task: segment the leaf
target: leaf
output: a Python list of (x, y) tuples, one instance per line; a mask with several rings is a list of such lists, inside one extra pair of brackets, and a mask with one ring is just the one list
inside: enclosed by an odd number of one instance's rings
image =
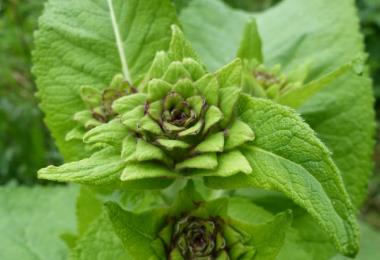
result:
[(263, 14), (257, 18), (263, 42), (264, 49), (265, 63), (269, 65), (281, 64), (287, 71), (295, 68), (300, 64), (304, 64), (311, 61), (310, 72), (310, 76), (315, 79), (327, 73), (334, 71), (344, 64), (348, 63), (359, 54), (362, 54), (364, 49), (363, 39), (359, 27), (359, 21), (354, 0), (339, 0), (335, 1), (323, 0), (313, 0), (300, 2), (296, 0), (287, 0), (281, 5)]
[(263, 62), (262, 45), (262, 43), (257, 24), (256, 20), (252, 19), (254, 20), (249, 21), (245, 26), (242, 39), (238, 50), (237, 57), (241, 58), (242, 60), (246, 59), (247, 60), (251, 60), (253, 59), (261, 63)]
[(228, 7), (220, 1), (214, 0), (207, 1), (199, 0), (194, 0), (189, 2), (187, 7), (182, 10), (179, 17), (181, 22), (184, 33), (204, 62), (210, 71), (214, 71), (218, 69), (222, 66), (230, 62), (235, 56), (243, 34), (244, 25), (253, 17), (247, 13), (234, 10)]
[(116, 233), (122, 241), (129, 254), (135, 259), (157, 259), (157, 258), (161, 259), (166, 256), (157, 256), (156, 253), (151, 246), (152, 242), (155, 240), (160, 228), (164, 223), (165, 220), (164, 215), (160, 210), (152, 211), (146, 213), (136, 214), (122, 210), (116, 203), (106, 203), (107, 212)]
[(194, 152), (198, 153), (215, 152), (222, 152), (224, 148), (224, 134), (223, 132), (219, 132), (208, 137), (194, 148)]
[(218, 107), (214, 106), (211, 106), (207, 111), (205, 115), (205, 123), (203, 131), (203, 133), (207, 133), (207, 131), (209, 131), (212, 126), (213, 126), (221, 120), (222, 120), (223, 116), (222, 110), (221, 112)]
[(342, 173), (345, 184), (349, 194), (355, 206), (359, 207), (366, 197), (369, 178), (372, 173), (372, 158), (374, 143), (375, 124), (374, 120), (373, 99), (373, 95), (371, 87), (371, 81), (365, 76), (357, 75), (353, 70), (348, 70), (332, 82), (323, 91), (312, 98), (302, 106), (298, 110), (313, 129), (317, 132), (319, 137), (331, 150), (333, 159)]
[(236, 59), (221, 68), (217, 71), (215, 72), (220, 88), (240, 87), (241, 86), (242, 74), (242, 62), (240, 59)]
[(279, 97), (276, 101), (280, 104), (288, 106), (297, 109), (300, 107), (312, 97), (316, 94), (321, 91), (325, 88), (335, 80), (352, 68), (352, 62), (341, 67), (336, 70), (319, 79), (306, 84), (299, 88), (296, 88), (287, 92)]
[(174, 178), (179, 177), (177, 173), (165, 167), (160, 164), (152, 162), (142, 162), (140, 163), (128, 163), (124, 168), (123, 172), (121, 176), (121, 180), (124, 181), (137, 180), (149, 178), (156, 179), (157, 185), (166, 187), (172, 182)]
[(191, 58), (200, 63), (201, 62), (198, 56), (192, 46), (184, 36), (182, 32), (178, 26), (174, 25), (171, 27), (172, 31), (172, 39), (170, 43), (169, 54), (169, 55), (173, 60), (177, 61), (181, 61), (181, 63), (184, 58)]
[[(364, 46), (359, 29), (359, 22), (356, 11), (354, 1), (339, 0), (335, 1), (323, 0), (312, 0), (308, 1), (286, 0), (279, 5), (265, 12), (256, 15), (232, 9), (221, 2), (216, 0), (207, 1), (199, 0), (193, 0), (180, 12), (180, 18), (184, 33), (207, 65), (209, 69), (214, 70), (235, 58), (245, 25), (255, 17), (261, 35), (265, 64), (270, 66), (280, 64), (288, 71), (294, 69), (297, 65), (312, 61), (310, 76), (314, 79), (334, 70), (349, 62), (358, 54), (363, 53)], [(216, 10), (210, 14), (209, 10)]]
[(72, 233), (75, 232), (75, 199), (79, 190), (72, 186), (50, 187), (34, 186), (33, 188), (25, 187), (18, 187), (4, 186), (0, 188), (0, 241), (1, 245), (0, 255), (0, 259), (43, 259), (50, 260), (67, 259), (69, 251), (67, 247), (63, 241), (59, 239), (60, 235), (68, 232)]
[(176, 164), (175, 168), (176, 170), (191, 169), (206, 169), (213, 170), (218, 166), (218, 162), (217, 157), (215, 153), (205, 153), (193, 157)]
[[(39, 29), (35, 36), (36, 49), (33, 54), (34, 67), (33, 72), (37, 79), (37, 83), (41, 100), (41, 107), (46, 115), (46, 122), (56, 140), (58, 147), (66, 160), (74, 160), (84, 158), (88, 155), (79, 141), (66, 142), (63, 137), (77, 125), (72, 119), (74, 113), (85, 108), (78, 93), (81, 86), (85, 85), (94, 87), (99, 90), (106, 88), (113, 77), (122, 70), (111, 21), (107, 1), (99, 0), (69, 1), (50, 0), (40, 20)], [(113, 2), (127, 60), (134, 83), (147, 71), (157, 51), (168, 49), (171, 35), (169, 27), (177, 22), (175, 10), (169, 0), (131, 0), (126, 2), (121, 0), (114, 0)]]
[(117, 119), (104, 124), (102, 124), (92, 129), (85, 134), (83, 138), (84, 143), (100, 144), (104, 144), (114, 146), (120, 146), (120, 142), (124, 137), (128, 135), (128, 132), (124, 125), (120, 122), (121, 121)]
[(130, 111), (136, 107), (145, 103), (147, 99), (147, 98), (146, 94), (142, 93), (134, 93), (136, 94), (132, 94), (119, 98), (113, 102), (112, 107), (112, 109), (116, 112), (120, 114), (126, 113), (126, 112)]
[(222, 153), (223, 154), (218, 155), (218, 165), (217, 169), (211, 171), (209, 170), (200, 170), (193, 173), (195, 174), (225, 177), (232, 176), (239, 173), (243, 173), (248, 174), (252, 172), (252, 169), (249, 163), (245, 157), (240, 151), (236, 150), (231, 151)]
[(94, 154), (92, 157), (81, 160), (64, 164), (60, 166), (49, 166), (38, 171), (38, 177), (44, 179), (65, 182), (73, 182), (82, 184), (101, 185), (114, 183), (119, 180), (121, 173), (126, 163), (120, 159), (120, 155), (112, 149), (107, 149)]
[(151, 161), (156, 160), (164, 163), (168, 165), (172, 164), (171, 158), (170, 158), (166, 155), (164, 151), (158, 147), (149, 143), (142, 139), (138, 139), (136, 148), (134, 152), (130, 157), (126, 158), (127, 163), (128, 162), (136, 162), (134, 161), (140, 162)]
[(102, 211), (104, 212), (94, 220), (86, 231), (79, 239), (72, 253), (71, 258), (76, 260), (99, 259), (114, 259), (116, 260), (131, 259), (131, 257), (123, 246), (122, 242), (116, 234), (106, 212)]
[(194, 83), (194, 85), (202, 95), (206, 99), (207, 103), (213, 106), (217, 106), (218, 104), (218, 92), (219, 86), (216, 77), (210, 74), (207, 74)]
[(355, 255), (357, 248), (358, 231), (353, 208), (339, 172), (332, 160), (328, 150), (315, 136), (313, 131), (291, 110), (267, 100), (254, 98), (244, 95), (240, 101), (240, 118), (250, 126), (256, 135), (255, 142), (242, 150), (253, 169), (251, 175), (246, 176), (241, 174), (230, 178), (209, 178), (209, 185), (217, 187), (230, 187), (249, 186), (248, 182), (255, 187), (279, 191), (283, 193), (309, 212), (334, 242), (339, 251), (348, 255)]
[(222, 125), (225, 126), (230, 122), (231, 118), (232, 117), (237, 103), (239, 99), (241, 93), (241, 89), (236, 87), (227, 87), (219, 90), (220, 96), (220, 108), (223, 113), (223, 118), (221, 122)]
[(232, 126), (226, 130), (227, 135), (226, 139), (225, 150), (230, 150), (250, 141), (254, 141), (255, 135), (251, 128), (246, 124), (239, 120), (235, 120), (232, 124)]

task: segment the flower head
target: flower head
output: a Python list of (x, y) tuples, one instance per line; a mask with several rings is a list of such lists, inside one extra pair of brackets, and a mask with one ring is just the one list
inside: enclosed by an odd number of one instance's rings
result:
[[(85, 161), (87, 166), (81, 161), (60, 167), (51, 167), (40, 171), (40, 177), (52, 179), (59, 175), (59, 180), (72, 180), (77, 182), (86, 183), (95, 179), (88, 174), (97, 175), (96, 179), (101, 183), (115, 182), (117, 178), (123, 181), (134, 181), (144, 179), (172, 179), (185, 176), (206, 175), (230, 176), (239, 173), (250, 173), (252, 169), (245, 157), (238, 148), (254, 139), (254, 132), (248, 125), (236, 117), (237, 104), (241, 96), (242, 64), (238, 58), (214, 73), (208, 73), (178, 27), (173, 26), (173, 34), (169, 51), (157, 53), (145, 78), (134, 88), (117, 76), (109, 89), (100, 92), (88, 87), (82, 89), (82, 98), (90, 109), (82, 111), (74, 116), (78, 119), (83, 116), (84, 120), (79, 120), (81, 132), (76, 136), (82, 139), (85, 144), (93, 149), (93, 156)], [(101, 164), (100, 158), (105, 158), (108, 166)], [(74, 135), (70, 132), (69, 137)]]

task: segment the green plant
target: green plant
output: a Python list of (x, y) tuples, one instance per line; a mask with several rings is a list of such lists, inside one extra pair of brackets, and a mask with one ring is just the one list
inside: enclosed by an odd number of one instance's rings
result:
[[(40, 178), (88, 185), (82, 187), (77, 203), (78, 231), (63, 234), (73, 259), (91, 259), (100, 254), (105, 259), (311, 259), (328, 259), (338, 253), (352, 257), (358, 252), (359, 234), (356, 212), (365, 198), (370, 170), (374, 128), (371, 83), (363, 68), (363, 45), (353, 2), (318, 0), (303, 2), (287, 0), (277, 7), (257, 16), (229, 8), (218, 1), (194, 0), (181, 8), (179, 18), (175, 8), (169, 0), (66, 1), (50, 0), (40, 21), (40, 28), (35, 37), (34, 67), (42, 108), (46, 114), (46, 120), (66, 161), (63, 165), (44, 168), (39, 173)], [(291, 19), (300, 13), (309, 15)], [(209, 10), (219, 10), (210, 14)]]

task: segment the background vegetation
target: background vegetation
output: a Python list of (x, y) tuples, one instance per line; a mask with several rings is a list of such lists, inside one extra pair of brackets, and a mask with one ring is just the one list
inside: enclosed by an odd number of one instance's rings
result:
[[(0, 145), (0, 185), (10, 183), (10, 182), (25, 185), (33, 185), (41, 182), (36, 179), (36, 171), (40, 168), (49, 164), (59, 164), (61, 159), (47, 130), (43, 123), (43, 116), (38, 107), (37, 97), (35, 95), (36, 88), (30, 71), (31, 65), (31, 51), (33, 47), (33, 32), (37, 26), (37, 19), (42, 11), (44, 0), (33, 0), (29, 1), (15, 0), (0, 0)], [(370, 72), (374, 80), (374, 91), (377, 99), (376, 106), (379, 122), (380, 120), (380, 0), (358, 0), (357, 2), (367, 49), (369, 56), (368, 60)], [(374, 159), (374, 176), (369, 188), (369, 198), (363, 209), (362, 218), (372, 225), (380, 229), (380, 131), (377, 136), (378, 142)], [(232, 7), (249, 11), (261, 11), (279, 2), (281, 0), (222, 0)], [(172, 0), (185, 5), (187, 0)]]

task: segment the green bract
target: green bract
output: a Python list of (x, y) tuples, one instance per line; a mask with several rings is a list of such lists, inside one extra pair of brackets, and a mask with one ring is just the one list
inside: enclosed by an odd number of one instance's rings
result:
[[(90, 87), (82, 87), (82, 98), (89, 109), (76, 113), (73, 118), (81, 124), (66, 136), (69, 138), (82, 137), (81, 130), (88, 130), (83, 137), (83, 142), (93, 148), (94, 154), (92, 158), (58, 167), (50, 167), (40, 171), (39, 177), (56, 180), (89, 183), (94, 181), (88, 171), (92, 171), (98, 176), (102, 176), (101, 183), (108, 183), (116, 180), (129, 181), (147, 178), (173, 178), (191, 175), (214, 175), (219, 165), (224, 166), (230, 162), (236, 164), (232, 167), (224, 167), (217, 173), (222, 176), (230, 176), (239, 172), (250, 173), (251, 168), (244, 156), (237, 148), (254, 139), (254, 132), (247, 124), (235, 117), (236, 105), (241, 93), (241, 83), (242, 65), (239, 58), (215, 73), (207, 73), (193, 50), (184, 38), (178, 27), (173, 26), (173, 34), (169, 52), (158, 52), (146, 77), (137, 89), (133, 88), (119, 76), (115, 77), (113, 83), (101, 93)], [(96, 166), (103, 157), (103, 154), (112, 155), (114, 159), (105, 158), (110, 164)], [(92, 161), (91, 168), (88, 161)]]

